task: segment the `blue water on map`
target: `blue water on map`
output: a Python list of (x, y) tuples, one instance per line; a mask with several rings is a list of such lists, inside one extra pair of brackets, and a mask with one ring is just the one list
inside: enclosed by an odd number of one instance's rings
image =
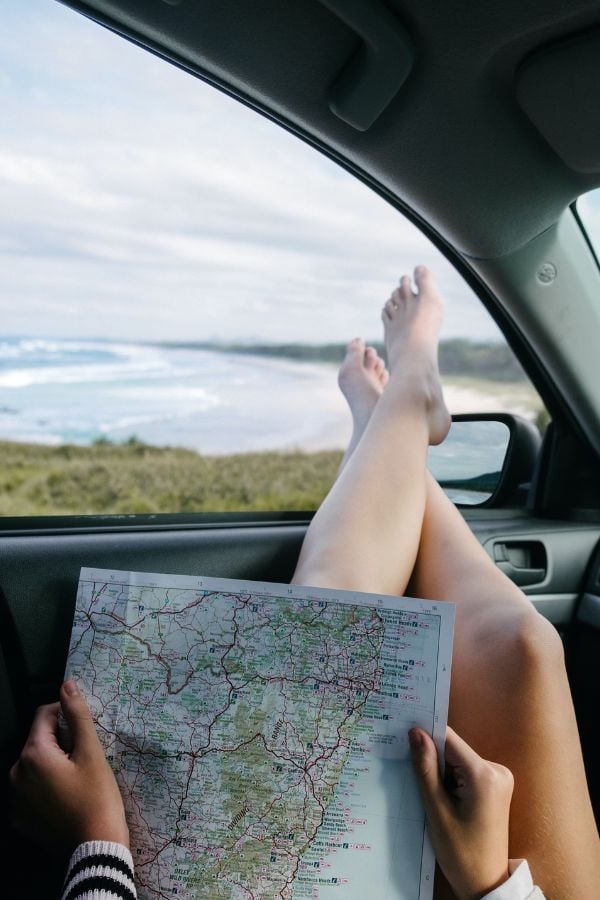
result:
[(12, 338), (0, 339), (0, 439), (55, 444), (69, 443), (88, 444), (101, 437), (120, 442), (134, 436), (151, 444), (189, 447), (208, 453), (224, 453), (298, 446), (342, 446), (345, 435), (323, 442), (323, 436), (332, 426), (332, 409), (339, 416), (335, 370), (325, 365), (312, 365), (269, 358), (201, 350), (187, 350), (143, 344), (80, 340)]

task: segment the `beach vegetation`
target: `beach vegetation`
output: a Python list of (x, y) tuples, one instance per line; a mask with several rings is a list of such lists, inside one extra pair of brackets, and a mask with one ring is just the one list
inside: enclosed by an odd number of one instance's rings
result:
[(134, 437), (124, 443), (114, 444), (104, 437), (87, 447), (68, 444), (55, 447), (14, 442), (0, 442), (0, 454), (3, 462), (0, 474), (0, 516), (19, 516), (102, 514), (124, 514), (314, 510), (320, 505), (335, 478), (342, 456), (339, 451), (305, 452), (299, 451), (250, 453), (214, 456), (205, 456), (188, 449), (149, 446)]
[[(521, 382), (527, 380), (527, 376), (508, 345), (502, 342), (476, 341), (460, 338), (443, 340), (439, 347), (439, 359), (442, 376), (462, 375), (503, 382)], [(300, 362), (340, 364), (346, 352), (346, 343), (309, 344), (303, 343), (257, 343), (193, 342), (165, 342), (158, 346), (190, 350), (200, 350), (286, 359)], [(385, 360), (385, 346), (378, 340), (369, 342), (379, 353)]]

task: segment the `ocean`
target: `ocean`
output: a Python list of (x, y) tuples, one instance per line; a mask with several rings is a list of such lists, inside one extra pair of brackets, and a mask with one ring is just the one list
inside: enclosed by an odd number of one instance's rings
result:
[(85, 445), (102, 438), (119, 443), (133, 437), (153, 445), (186, 447), (207, 454), (217, 454), (282, 449), (342, 448), (349, 437), (350, 421), (337, 387), (335, 367), (215, 351), (181, 349), (137, 343), (11, 337), (0, 340), (0, 439), (58, 445), (66, 443)]

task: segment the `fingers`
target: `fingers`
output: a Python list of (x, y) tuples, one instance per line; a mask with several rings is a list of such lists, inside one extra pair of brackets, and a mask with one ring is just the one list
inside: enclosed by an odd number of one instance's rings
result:
[(500, 764), (493, 762), (488, 762), (488, 765), (500, 790), (512, 797), (514, 786), (514, 777), (511, 770)]
[(85, 700), (74, 681), (68, 680), (62, 686), (60, 692), (60, 704), (71, 733), (73, 744), (72, 758), (84, 756), (103, 754), (102, 748), (96, 732), (95, 725), (89, 709)]
[(487, 762), (481, 757), (451, 728), (447, 726), (445, 748), (445, 754), (447, 785), (449, 791), (458, 801), (466, 801), (473, 800), (478, 787), (485, 776)]
[(462, 767), (468, 772), (475, 772), (480, 768), (484, 761), (453, 729), (448, 726), (446, 733), (445, 754), (446, 763), (450, 766), (455, 767)]
[(37, 710), (33, 720), (27, 741), (30, 744), (50, 744), (58, 746), (56, 737), (58, 722), (59, 703), (54, 703), (48, 705), (40, 706)]
[(448, 726), (446, 735), (445, 756), (446, 763), (453, 771), (456, 783), (456, 788), (452, 793), (459, 799), (474, 799), (482, 793), (504, 795), (512, 795), (514, 780), (511, 772), (503, 765), (484, 759)]

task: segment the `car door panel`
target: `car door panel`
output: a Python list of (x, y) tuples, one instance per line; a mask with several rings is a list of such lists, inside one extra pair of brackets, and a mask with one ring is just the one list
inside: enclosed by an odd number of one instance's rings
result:
[[(307, 524), (300, 521), (296, 524), (175, 530), (103, 531), (88, 534), (16, 535), (0, 539), (0, 581), (4, 621), (2, 644), (12, 682), (19, 681), (19, 707), (26, 700), (22, 685), (27, 684), (27, 705), (31, 708), (54, 697), (62, 675), (69, 638), (79, 571), (83, 566), (215, 576), (286, 582), (291, 578)], [(600, 529), (595, 525), (545, 522), (515, 515), (503, 518), (490, 510), (488, 515), (467, 513), (466, 518), (492, 559), (500, 546), (526, 546), (529, 541), (543, 545), (548, 566), (542, 580), (523, 588), (539, 611), (561, 628), (570, 625), (594, 548), (600, 537)]]
[(600, 758), (600, 723), (598, 717), (600, 706), (600, 680), (598, 676), (598, 660), (600, 656), (600, 548), (598, 548), (591, 563), (585, 585), (585, 589), (577, 610), (567, 654), (567, 664), (584, 756), (589, 787), (597, 823), (600, 829), (600, 768), (597, 763)]
[[(192, 574), (284, 582), (290, 580), (307, 526), (307, 519), (293, 524), (189, 528), (181, 530), (105, 530), (94, 533), (14, 534), (0, 538), (0, 700), (4, 714), (0, 723), (0, 756), (4, 772), (15, 761), (37, 704), (55, 700), (64, 671), (80, 567), (85, 566)], [(489, 510), (468, 511), (464, 514), (479, 539), (492, 557), (497, 543), (542, 541), (547, 553), (548, 573), (542, 583), (525, 588), (535, 606), (569, 638), (573, 616), (593, 550), (600, 537), (598, 526), (535, 521), (524, 514)], [(583, 735), (586, 757), (598, 752), (598, 739), (593, 710), (600, 698), (597, 687), (590, 689), (600, 647), (600, 596), (588, 593), (580, 606), (577, 636), (579, 651), (574, 676), (579, 714), (587, 729)], [(35, 869), (27, 868), (26, 849), (3, 822), (3, 851), (23, 868), (22, 898), (54, 895), (60, 889), (62, 862), (50, 855)], [(598, 797), (598, 787), (589, 761), (592, 795)]]
[(573, 621), (585, 574), (600, 536), (600, 531), (596, 526), (530, 523), (518, 531), (500, 532), (486, 539), (483, 545), (498, 567), (516, 583), (531, 600), (537, 610), (557, 626), (566, 626)]

